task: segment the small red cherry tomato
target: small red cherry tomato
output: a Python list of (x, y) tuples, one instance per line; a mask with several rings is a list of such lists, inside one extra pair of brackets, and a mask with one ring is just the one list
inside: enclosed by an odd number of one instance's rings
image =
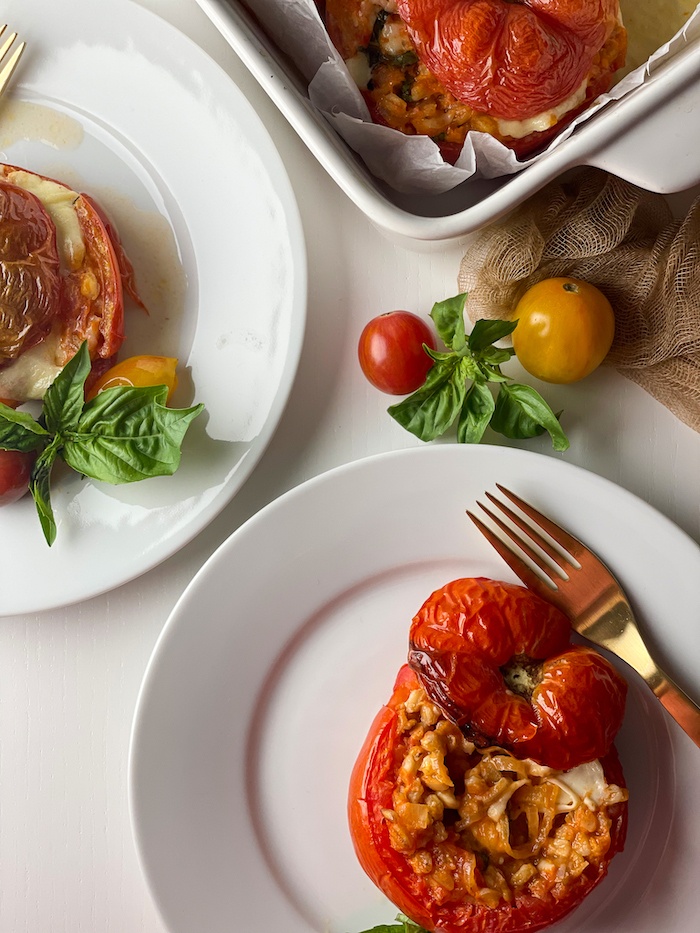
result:
[(0, 449), (0, 506), (7, 505), (20, 499), (27, 491), (32, 467), (36, 458), (36, 453)]
[(430, 697), (452, 721), (514, 751), (517, 755), (563, 771), (604, 756), (608, 751), (623, 721), (627, 684), (613, 666), (594, 649), (570, 644), (571, 628), (569, 621), (558, 609), (524, 587), (481, 578), (457, 579), (432, 594), (413, 619), (410, 632), (409, 662)]
[(433, 361), (423, 348), (424, 343), (435, 351), (436, 343), (434, 333), (424, 320), (411, 312), (398, 310), (380, 315), (371, 320), (362, 331), (358, 345), (358, 356), (362, 371), (371, 384), (385, 393), (395, 395), (406, 395), (418, 389), (423, 383)]
[(143, 355), (128, 358), (114, 365), (92, 384), (85, 396), (88, 402), (103, 390), (119, 386), (136, 387), (166, 385), (168, 389), (168, 402), (177, 385), (176, 367), (178, 360), (174, 358)]

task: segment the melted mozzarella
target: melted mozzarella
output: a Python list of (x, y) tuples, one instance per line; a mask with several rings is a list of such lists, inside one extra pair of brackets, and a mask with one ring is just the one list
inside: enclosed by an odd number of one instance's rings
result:
[(565, 114), (579, 106), (584, 100), (586, 95), (587, 79), (585, 79), (579, 87), (571, 96), (555, 107), (525, 120), (496, 120), (499, 131), (502, 135), (517, 139), (523, 138), (534, 132), (541, 132), (555, 125)]
[(345, 64), (353, 80), (359, 89), (366, 89), (371, 77), (371, 70), (368, 57), (364, 52), (360, 51), (350, 58), (345, 60)]
[(608, 786), (604, 774), (602, 766), (599, 760), (594, 760), (567, 771), (552, 775), (547, 779), (559, 787), (559, 797), (557, 801), (557, 812), (565, 812), (572, 810), (582, 802), (588, 804), (592, 809), (596, 809), (603, 804)]
[(0, 369), (0, 397), (22, 401), (37, 399), (41, 399), (60, 371), (62, 367), (55, 365), (58, 336), (53, 332), (43, 341), (27, 350), (18, 358)]
[(75, 208), (75, 202), (80, 194), (63, 185), (28, 172), (19, 170), (6, 172), (6, 177), (9, 182), (31, 192), (39, 199), (56, 227), (58, 251), (61, 261), (68, 270), (75, 270), (82, 264), (85, 254), (85, 246)]

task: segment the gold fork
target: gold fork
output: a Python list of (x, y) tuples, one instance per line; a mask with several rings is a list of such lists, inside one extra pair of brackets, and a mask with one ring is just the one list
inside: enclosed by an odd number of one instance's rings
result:
[[(4, 92), (17, 65), (26, 46), (25, 42), (21, 41), (13, 47), (17, 36), (17, 32), (12, 32), (2, 43), (0, 47), (0, 95)], [(5, 23), (4, 25), (0, 25), (0, 40), (2, 39), (8, 27)]]
[[(593, 643), (606, 649), (623, 660), (639, 673), (665, 708), (696, 744), (700, 747), (700, 707), (681, 690), (653, 659), (638, 628), (630, 605), (618, 582), (599, 558), (581, 542), (505, 487), (496, 484), (501, 493), (529, 518), (530, 522), (490, 493), (485, 493), (491, 503), (517, 527), (516, 531), (483, 503), (478, 504), (504, 536), (519, 548), (539, 570), (539, 574), (507, 543), (470, 511), (467, 515), (525, 585), (558, 607), (568, 616), (575, 631)], [(559, 547), (555, 547), (538, 530), (549, 536)], [(528, 541), (536, 545), (539, 550), (535, 550)]]

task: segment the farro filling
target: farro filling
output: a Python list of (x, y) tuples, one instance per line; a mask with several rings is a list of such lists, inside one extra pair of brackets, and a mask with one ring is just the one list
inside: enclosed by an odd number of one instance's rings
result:
[(416, 874), (423, 877), (436, 904), (473, 902), (493, 909), (526, 894), (539, 898), (563, 899), (572, 883), (587, 871), (597, 874), (611, 844), (609, 808), (628, 800), (628, 790), (604, 781), (599, 763), (582, 766), (595, 779), (577, 792), (573, 772), (556, 771), (526, 759), (521, 761), (499, 747), (478, 748), (417, 688), (397, 711), (400, 742), (396, 749), (392, 808), (382, 810), (392, 848), (404, 856)]

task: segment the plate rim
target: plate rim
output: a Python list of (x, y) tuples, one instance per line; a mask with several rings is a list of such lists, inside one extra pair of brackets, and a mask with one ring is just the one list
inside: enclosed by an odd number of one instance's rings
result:
[(315, 490), (332, 485), (336, 478), (373, 469), (392, 462), (416, 460), (421, 456), (425, 458), (488, 456), (494, 452), (516, 461), (546, 461), (550, 470), (562, 469), (573, 477), (584, 475), (589, 481), (623, 497), (627, 503), (640, 510), (679, 542), (700, 568), (700, 544), (660, 511), (632, 492), (612, 481), (576, 464), (533, 451), (487, 444), (471, 446), (439, 444), (425, 448), (408, 448), (377, 453), (339, 465), (311, 477), (271, 501), (230, 534), (209, 557), (185, 588), (169, 615), (159, 635), (147, 664), (137, 697), (129, 740), (127, 768), (127, 790), (129, 817), (139, 863), (151, 895), (164, 922), (168, 906), (161, 900), (161, 892), (151, 874), (150, 857), (138, 813), (140, 807), (138, 781), (141, 733), (148, 714), (149, 693), (157, 688), (158, 668), (169, 645), (176, 639), (181, 626), (186, 626), (191, 601), (219, 564), (225, 564), (250, 531), (267, 522), (290, 502), (315, 494)]
[[(288, 239), (293, 288), (289, 314), (289, 336), (287, 350), (280, 372), (279, 384), (259, 434), (247, 443), (246, 451), (223, 486), (223, 491), (204, 504), (179, 532), (168, 539), (167, 546), (151, 548), (141, 559), (109, 582), (92, 583), (86, 574), (74, 575), (87, 585), (73, 586), (73, 591), (56, 596), (49, 596), (45, 587), (35, 587), (14, 594), (10, 606), (5, 593), (0, 608), (0, 618), (16, 615), (37, 613), (68, 607), (109, 592), (142, 576), (180, 551), (204, 530), (230, 503), (244, 485), (263, 456), (279, 426), (291, 394), (300, 362), (307, 321), (308, 287), (308, 259), (306, 241), (298, 202), (284, 162), (268, 130), (253, 106), (233, 79), (219, 63), (184, 32), (152, 10), (131, 0), (112, 0), (111, 8), (128, 23), (148, 23), (148, 30), (129, 30), (129, 35), (137, 31), (146, 49), (152, 45), (152, 36), (173, 37), (195, 62), (202, 63), (228, 85), (228, 91), (237, 98), (237, 105), (246, 125), (252, 127), (264, 143), (265, 175), (270, 179), (289, 233)], [(20, 72), (10, 95), (14, 100), (23, 100), (22, 92), (36, 93), (36, 85)], [(87, 0), (78, 0), (70, 6), (71, 18), (77, 18), (82, 10), (94, 11)], [(270, 162), (276, 163), (274, 174), (267, 169)]]

